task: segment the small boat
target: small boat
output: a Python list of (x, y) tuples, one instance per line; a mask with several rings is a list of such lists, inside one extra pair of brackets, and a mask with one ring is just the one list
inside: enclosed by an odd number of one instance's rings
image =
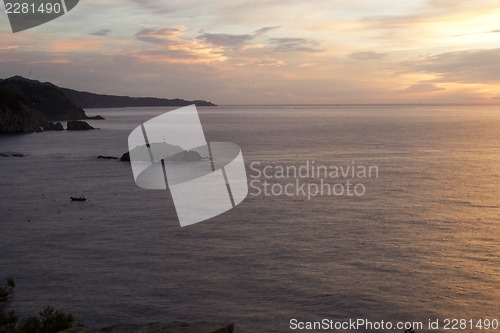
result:
[(71, 199), (71, 201), (85, 201), (88, 200), (84, 197), (70, 197)]

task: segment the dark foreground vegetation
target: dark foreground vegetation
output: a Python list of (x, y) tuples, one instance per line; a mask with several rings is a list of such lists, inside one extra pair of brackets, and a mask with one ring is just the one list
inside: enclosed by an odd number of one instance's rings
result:
[(49, 306), (45, 307), (38, 315), (21, 318), (14, 311), (9, 309), (14, 297), (15, 281), (11, 278), (7, 278), (3, 284), (0, 284), (0, 333), (55, 333), (73, 327), (75, 321), (72, 314), (67, 314), (61, 311), (56, 310)]

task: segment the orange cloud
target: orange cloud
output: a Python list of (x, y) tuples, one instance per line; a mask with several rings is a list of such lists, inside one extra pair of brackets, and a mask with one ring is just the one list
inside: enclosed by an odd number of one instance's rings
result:
[(224, 62), (228, 58), (222, 54), (222, 50), (219, 48), (207, 47), (199, 43), (192, 41), (181, 43), (170, 45), (165, 45), (161, 44), (157, 45), (152, 49), (143, 51), (134, 51), (127, 53), (130, 55), (145, 61), (152, 62), (160, 62), (175, 63), (192, 64), (203, 63)]
[(50, 52), (58, 53), (75, 52), (92, 52), (97, 51), (102, 49), (104, 45), (109, 43), (109, 41), (103, 40), (55, 40), (48, 43), (47, 47)]
[(132, 51), (129, 54), (145, 61), (152, 61), (174, 63), (181, 63), (188, 64), (203, 63), (222, 62), (228, 59), (223, 53), (223, 48), (202, 43), (193, 38), (186, 38), (184, 35), (187, 28), (183, 26), (177, 26), (170, 28), (152, 29), (150, 28), (141, 30), (135, 35), (137, 40), (148, 43), (152, 45), (149, 50)]
[(17, 45), (8, 45), (6, 46), (0, 46), (0, 50), (12, 50), (17, 49), (20, 47)]

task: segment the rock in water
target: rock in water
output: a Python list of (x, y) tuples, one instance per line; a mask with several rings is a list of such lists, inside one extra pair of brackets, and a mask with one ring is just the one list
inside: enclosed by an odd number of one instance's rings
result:
[(80, 121), (75, 120), (71, 121), (68, 121), (67, 124), (67, 129), (68, 131), (77, 130), (93, 130), (94, 128), (84, 121)]
[(50, 121), (47, 121), (45, 125), (43, 126), (43, 130), (46, 131), (60, 131), (64, 130), (63, 126), (60, 122), (54, 123)]
[(130, 162), (130, 154), (131, 153), (127, 152), (125, 153), (124, 153), (120, 159), (123, 162)]
[(85, 119), (98, 120), (105, 120), (105, 118), (99, 115), (95, 115), (97, 116), (89, 116)]
[(94, 329), (78, 327), (59, 332), (60, 333), (137, 333), (234, 333), (234, 323), (197, 322), (193, 323), (174, 322), (172, 323), (155, 323), (142, 325), (126, 324), (122, 324), (110, 327), (99, 329)]

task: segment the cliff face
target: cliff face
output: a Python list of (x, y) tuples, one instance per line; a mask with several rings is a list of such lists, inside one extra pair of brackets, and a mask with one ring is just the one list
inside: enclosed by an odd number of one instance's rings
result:
[(77, 106), (56, 86), (50, 83), (43, 83), (38, 81), (26, 79), (18, 76), (15, 76), (11, 78), (0, 81), (0, 89), (9, 90), (23, 97), (23, 98), (29, 105), (38, 110), (49, 120), (68, 120), (85, 119), (86, 115), (83, 109)]
[(49, 83), (43, 83), (18, 77), (14, 77), (0, 81), (0, 133), (26, 133), (33, 132), (46, 124), (48, 120), (62, 120), (85, 119), (87, 117), (83, 109), (75, 105), (55, 86)]
[(42, 113), (38, 110), (30, 105), (29, 101), (21, 95), (12, 90), (3, 88), (0, 81), (0, 133), (27, 133), (32, 132), (42, 125), (45, 119)]

